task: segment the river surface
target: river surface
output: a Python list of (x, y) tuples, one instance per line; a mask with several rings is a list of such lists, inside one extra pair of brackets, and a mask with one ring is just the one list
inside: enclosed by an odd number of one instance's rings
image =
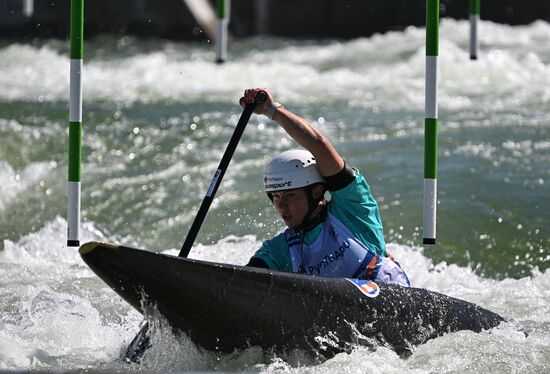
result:
[[(541, 21), (522, 27), (482, 22), (480, 60), (468, 60), (468, 22), (444, 20), (441, 26), (439, 104), (438, 245), (422, 248), (422, 216), (425, 30), (417, 28), (346, 41), (301, 41), (267, 38), (237, 40), (230, 47), (229, 62), (217, 66), (212, 45), (205, 43), (183, 43), (154, 39), (100, 37), (86, 41), (83, 80), (82, 242), (98, 239), (177, 255), (242, 110), (236, 103), (246, 87), (266, 87), (289, 109), (305, 117), (329, 136), (348, 164), (363, 170), (380, 205), (388, 247), (406, 269), (414, 286), (427, 288), (479, 304), (506, 317), (509, 321), (487, 332), (453, 332), (416, 348), (411, 356), (403, 359), (384, 346), (373, 350), (362, 347), (322, 362), (298, 351), (282, 356), (255, 347), (228, 355), (204, 352), (184, 337), (173, 336), (161, 323), (153, 337), (155, 344), (139, 366), (119, 363), (118, 356), (138, 330), (143, 317), (129, 306), (87, 268), (74, 248), (66, 248), (68, 91), (69, 85), (68, 41), (41, 40), (19, 43), (0, 41), (0, 291), (0, 369), (32, 369), (59, 370), (88, 369), (165, 372), (202, 371), (236, 371), (310, 373), (430, 372), (543, 373), (550, 371), (550, 69), (550, 24)], [(262, 167), (275, 153), (295, 147), (283, 131), (265, 117), (252, 116), (189, 257), (243, 265), (263, 241), (285, 228), (262, 190)]]

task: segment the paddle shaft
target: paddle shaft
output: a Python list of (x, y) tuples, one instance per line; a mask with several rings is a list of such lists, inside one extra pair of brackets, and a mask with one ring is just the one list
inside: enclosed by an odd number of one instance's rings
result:
[[(263, 103), (267, 97), (266, 92), (260, 91), (256, 96), (254, 103), (246, 105), (243, 111), (228, 145), (217, 169), (214, 175), (213, 179), (186, 238), (178, 257), (187, 257), (190, 251), (206, 215), (229, 164), (240, 139), (257, 104)], [(146, 322), (129, 345), (122, 359), (128, 363), (139, 361), (144, 353), (151, 345), (148, 333), (149, 324)]]
[(179, 254), (179, 257), (187, 257), (193, 245), (202, 224), (216, 193), (230, 162), (240, 139), (257, 104), (262, 103), (266, 100), (266, 94), (261, 91), (256, 96), (254, 103), (246, 105), (243, 111), (227, 147), (199, 209)]

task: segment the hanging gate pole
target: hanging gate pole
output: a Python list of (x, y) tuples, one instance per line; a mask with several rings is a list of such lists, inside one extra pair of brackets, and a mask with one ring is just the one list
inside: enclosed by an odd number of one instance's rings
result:
[(436, 215), (437, 193), (437, 120), (438, 113), (437, 102), (437, 83), (439, 39), (439, 0), (426, 0), (426, 76), (425, 99), (425, 142), (424, 165), (424, 191), (423, 214), (423, 244), (436, 244)]
[(478, 34), (478, 26), (480, 18), (480, 0), (469, 0), (469, 8), (470, 30), (470, 60), (476, 60), (478, 56), (479, 45)]
[(230, 0), (217, 0), (217, 12), (218, 22), (217, 29), (216, 52), (216, 63), (224, 63), (227, 59), (228, 30), (230, 14)]
[(67, 246), (79, 246), (80, 241), (79, 237), (80, 219), (81, 181), (81, 163), (82, 153), (81, 149), (82, 141), (82, 83), (83, 47), (83, 29), (84, 7), (84, 0), (71, 0), (71, 4), (70, 37), (71, 41), (70, 48), (70, 91), (69, 114), (69, 141), (68, 164), (68, 213), (67, 217), (68, 227)]

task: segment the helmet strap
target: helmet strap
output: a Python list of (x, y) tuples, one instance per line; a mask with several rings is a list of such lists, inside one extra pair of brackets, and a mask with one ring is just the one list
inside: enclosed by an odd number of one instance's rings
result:
[(327, 214), (327, 209), (325, 205), (324, 205), (319, 213), (312, 217), (313, 213), (318, 206), (320, 202), (324, 199), (325, 186), (323, 185), (323, 190), (321, 194), (316, 198), (313, 197), (313, 190), (317, 184), (309, 186), (308, 185), (305, 189), (306, 196), (308, 201), (308, 210), (304, 218), (300, 224), (296, 229), (301, 235), (315, 227), (325, 219)]

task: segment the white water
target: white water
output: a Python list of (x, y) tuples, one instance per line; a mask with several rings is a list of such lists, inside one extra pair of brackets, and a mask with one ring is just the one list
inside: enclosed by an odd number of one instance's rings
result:
[[(258, 85), (268, 87), (286, 102), (316, 100), (321, 93), (328, 100), (346, 98), (356, 105), (402, 106), (409, 109), (423, 107), (423, 84), (425, 53), (425, 30), (420, 28), (411, 27), (403, 32), (395, 32), (343, 42), (285, 42), (255, 39), (239, 43), (233, 47), (234, 60), (222, 65), (210, 63), (213, 52), (210, 48), (165, 42), (149, 45), (150, 52), (128, 55), (139, 41), (130, 37), (121, 38), (118, 42), (111, 41), (91, 57), (87, 56), (83, 75), (84, 101), (106, 100), (129, 104), (137, 101), (147, 102), (161, 100), (190, 100), (208, 95), (211, 99), (234, 102), (234, 98), (246, 87)], [(451, 109), (471, 108), (477, 95), (484, 95), (487, 85), (500, 100), (493, 104), (514, 108), (540, 95), (545, 103), (550, 100), (550, 47), (547, 42), (550, 25), (541, 21), (525, 26), (510, 27), (483, 21), (482, 46), (489, 45), (491, 50), (481, 50), (479, 61), (470, 61), (464, 48), (468, 43), (468, 23), (463, 21), (443, 20), (441, 28), (440, 57), (440, 107)], [(53, 42), (39, 48), (28, 45), (14, 44), (2, 50), (3, 71), (0, 77), (0, 100), (66, 101), (69, 79), (69, 61), (61, 49), (66, 43)], [(365, 101), (365, 88), (371, 93)]]
[[(146, 355), (140, 370), (171, 371), (194, 370), (248, 370), (272, 372), (280, 370), (299, 373), (312, 371), (324, 373), (341, 372), (401, 372), (406, 369), (415, 372), (544, 372), (550, 366), (550, 272), (541, 273), (534, 270), (531, 277), (498, 281), (478, 277), (469, 269), (443, 263), (434, 264), (422, 254), (422, 249), (393, 244), (388, 247), (407, 270), (415, 286), (427, 288), (476, 303), (504, 315), (510, 321), (490, 331), (478, 333), (466, 331), (449, 334), (418, 347), (409, 359), (401, 359), (392, 351), (382, 347), (373, 352), (359, 346), (350, 354), (341, 354), (316, 366), (299, 351), (292, 357), (266, 357), (258, 348), (225, 356), (202, 352), (185, 339), (178, 340), (162, 327), (153, 338), (155, 345)], [(135, 335), (142, 317), (125, 303), (87, 268), (74, 249), (64, 247), (58, 239), (65, 234), (66, 222), (58, 218), (41, 229), (22, 238), (18, 242), (4, 241), (4, 251), (0, 252), (0, 284), (3, 315), (0, 319), (0, 368), (94, 368), (127, 369), (133, 367), (116, 362), (119, 353)], [(243, 263), (261, 243), (252, 236), (239, 238), (231, 236), (211, 246), (199, 245), (192, 252), (192, 258), (231, 263)], [(83, 240), (106, 240), (100, 233), (88, 224), (83, 233)], [(166, 253), (178, 254), (176, 248)]]
[[(184, 339), (176, 339), (161, 325), (152, 339), (157, 343), (145, 356), (142, 368), (117, 363), (118, 354), (136, 334), (142, 318), (86, 267), (74, 249), (65, 248), (66, 170), (64, 144), (69, 65), (64, 43), (51, 41), (42, 46), (15, 44), (0, 48), (0, 134), (0, 214), (2, 246), (0, 252), (0, 369), (92, 369), (176, 372), (191, 370), (346, 373), (395, 372), (493, 372), (544, 373), (550, 371), (550, 272), (547, 265), (550, 260), (548, 227), (550, 140), (547, 130), (550, 118), (550, 24), (541, 21), (521, 28), (482, 22), (482, 51), (477, 62), (468, 61), (468, 23), (446, 20), (442, 23), (440, 105), (443, 125), (441, 149), (442, 191), (439, 229), (448, 258), (468, 265), (431, 260), (438, 255), (411, 245), (418, 237), (420, 194), (412, 180), (421, 180), (420, 150), (423, 110), (424, 30), (416, 28), (344, 42), (298, 42), (260, 39), (239, 42), (230, 50), (232, 61), (221, 66), (210, 63), (214, 58), (210, 47), (124, 38), (102, 47), (101, 42), (91, 41), (84, 72), (85, 132), (83, 242), (97, 239), (148, 248), (169, 248), (175, 254), (189, 222), (226, 144), (227, 127), (237, 122), (235, 103), (245, 86), (268, 86), (282, 102), (299, 110), (334, 137), (347, 159), (368, 170), (369, 180), (377, 192), (391, 252), (399, 259), (415, 285), (474, 302), (506, 317), (510, 321), (495, 329), (477, 334), (468, 331), (449, 334), (420, 346), (405, 360), (382, 346), (374, 352), (361, 347), (318, 364), (300, 352), (278, 358), (254, 348), (228, 356), (202, 352)], [(279, 131), (254, 117), (239, 148), (203, 230), (210, 236), (199, 237), (190, 257), (243, 265), (263, 240), (279, 228), (260, 190), (258, 178), (265, 160), (276, 151), (291, 146)], [(484, 267), (499, 261), (493, 275), (482, 276)], [(130, 219), (114, 213), (127, 212)]]

